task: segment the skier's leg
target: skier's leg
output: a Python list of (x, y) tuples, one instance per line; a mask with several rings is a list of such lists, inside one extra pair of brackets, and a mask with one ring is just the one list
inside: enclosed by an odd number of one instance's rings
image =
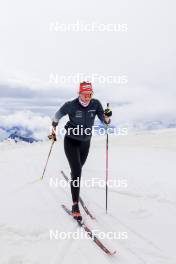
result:
[[(82, 168), (86, 161), (89, 151), (90, 145), (90, 141), (84, 141), (80, 143), (79, 151), (80, 153), (80, 157), (81, 171), (82, 173)], [(80, 173), (79, 182), (79, 187), (81, 183), (81, 175)], [(80, 194), (80, 190), (79, 188), (79, 192)]]
[(83, 142), (81, 142), (80, 151), (80, 155), (81, 165), (82, 167), (85, 163), (89, 152), (90, 146), (90, 140)]
[(79, 148), (80, 142), (76, 140), (65, 137), (64, 142), (64, 147), (65, 153), (69, 163), (71, 171), (71, 175), (72, 179), (71, 184), (71, 190), (73, 203), (78, 203), (79, 199), (80, 182), (81, 172), (82, 168), (80, 158), (80, 153)]

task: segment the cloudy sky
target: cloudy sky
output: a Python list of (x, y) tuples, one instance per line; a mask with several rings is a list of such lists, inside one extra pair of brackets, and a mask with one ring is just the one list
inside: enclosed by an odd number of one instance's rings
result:
[[(22, 117), (27, 118), (32, 115), (45, 118), (51, 117), (60, 105), (65, 101), (77, 96), (78, 83), (72, 79), (64, 83), (51, 81), (51, 76), (64, 77), (81, 75), (100, 76), (105, 77), (114, 75), (119, 82), (102, 82), (98, 80), (94, 80), (95, 97), (99, 98), (105, 107), (106, 102), (110, 102), (114, 115), (114, 122), (137, 122), (142, 120), (149, 121), (162, 121), (173, 122), (176, 118), (176, 109), (175, 105), (176, 91), (175, 87), (176, 47), (175, 27), (176, 23), (175, 13), (176, 3), (172, 0), (167, 1), (163, 0), (132, 0), (109, 1), (101, 0), (95, 1), (91, 0), (87, 2), (79, 0), (73, 1), (63, 0), (28, 1), (18, 0), (13, 1), (7, 0), (1, 3), (0, 14), (0, 30), (1, 34), (0, 49), (0, 120), (6, 116), (12, 116), (16, 113), (30, 111)], [(103, 31), (83, 32), (76, 32), (72, 31), (62, 32), (51, 29), (52, 23), (66, 25), (78, 22), (83, 25), (93, 23), (98, 25), (103, 24), (126, 25), (126, 31), (121, 30), (114, 32)], [(118, 78), (125, 79), (125, 83), (120, 82)]]

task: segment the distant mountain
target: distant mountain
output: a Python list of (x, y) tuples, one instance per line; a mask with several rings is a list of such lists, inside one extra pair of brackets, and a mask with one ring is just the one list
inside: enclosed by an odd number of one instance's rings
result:
[[(9, 127), (0, 126), (0, 141), (6, 140), (8, 139), (13, 140), (16, 142), (23, 141), (28, 143), (32, 143), (40, 141), (47, 139), (47, 137), (43, 136), (44, 133), (45, 136), (45, 132), (42, 134), (43, 133), (38, 133), (37, 129), (34, 131), (26, 127), (18, 125)], [(116, 129), (123, 128), (127, 128), (129, 132), (132, 131), (149, 131), (162, 129), (171, 128), (176, 128), (176, 120), (139, 120), (134, 122), (128, 121), (122, 121), (116, 124), (114, 123), (109, 125), (109, 128), (112, 128), (112, 130), (108, 132), (114, 134), (113, 129), (118, 128)], [(94, 129), (95, 135), (102, 135), (103, 128), (105, 127), (101, 122), (97, 121), (95, 123)], [(41, 138), (36, 138), (35, 134), (37, 131), (37, 135)], [(46, 132), (47, 135), (47, 130)]]
[[(106, 131), (106, 126), (102, 123), (98, 121), (99, 122), (95, 122), (94, 129), (95, 134), (100, 135), (101, 135), (101, 129), (103, 133), (103, 130)], [(111, 134), (115, 133), (113, 131), (114, 128), (115, 130), (116, 126), (110, 124), (110, 125), (107, 126), (113, 130), (109, 130), (110, 135)]]
[(135, 127), (136, 130), (141, 130), (145, 131), (147, 130), (151, 131), (152, 130), (156, 130), (168, 128), (176, 128), (176, 121), (169, 121), (165, 120), (167, 121), (162, 120), (161, 122), (161, 120), (151, 121), (145, 120), (141, 122), (136, 122)]
[(38, 142), (39, 141), (32, 137), (27, 137), (21, 136), (16, 132), (14, 133), (13, 133), (7, 138), (12, 139), (16, 142), (23, 141), (24, 141), (28, 143)]
[[(14, 140), (16, 142), (23, 141), (28, 143), (32, 143), (40, 141), (40, 140), (35, 138), (32, 131), (27, 128), (25, 128), (21, 126), (14, 126), (10, 128), (0, 127), (1, 134), (0, 133), (0, 141), (6, 140), (9, 139)], [(2, 133), (4, 135), (2, 136), (1, 136)]]

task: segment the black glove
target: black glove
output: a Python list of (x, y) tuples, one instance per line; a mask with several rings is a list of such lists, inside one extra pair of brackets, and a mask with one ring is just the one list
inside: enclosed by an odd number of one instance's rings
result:
[(107, 108), (104, 110), (104, 115), (108, 117), (111, 117), (112, 116), (112, 112), (111, 109)]
[(48, 135), (49, 140), (53, 140), (56, 141), (57, 139), (56, 140), (56, 135), (54, 134), (50, 134), (52, 135)]

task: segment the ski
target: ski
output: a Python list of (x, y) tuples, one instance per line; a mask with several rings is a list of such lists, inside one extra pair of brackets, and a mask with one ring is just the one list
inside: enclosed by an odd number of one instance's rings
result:
[[(80, 196), (79, 198), (80, 204), (81, 204), (84, 210), (87, 214), (88, 216), (89, 214), (89, 217), (93, 220), (95, 220), (95, 218), (90, 212), (86, 206), (84, 202)], [(69, 182), (69, 179), (66, 174), (62, 171), (61, 172), (61, 173), (66, 181)]]
[[(81, 227), (85, 230), (86, 233), (87, 231), (88, 236), (95, 242), (98, 247), (102, 250), (109, 256), (114, 256), (112, 255), (116, 254), (116, 251), (112, 252), (104, 246), (100, 240), (95, 236), (94, 237), (93, 233), (87, 226), (83, 221), (75, 220), (73, 217), (73, 221), (74, 219), (78, 224)], [(68, 215), (72, 216), (71, 210), (69, 210), (66, 206), (62, 204), (61, 207), (62, 205), (62, 207)]]

